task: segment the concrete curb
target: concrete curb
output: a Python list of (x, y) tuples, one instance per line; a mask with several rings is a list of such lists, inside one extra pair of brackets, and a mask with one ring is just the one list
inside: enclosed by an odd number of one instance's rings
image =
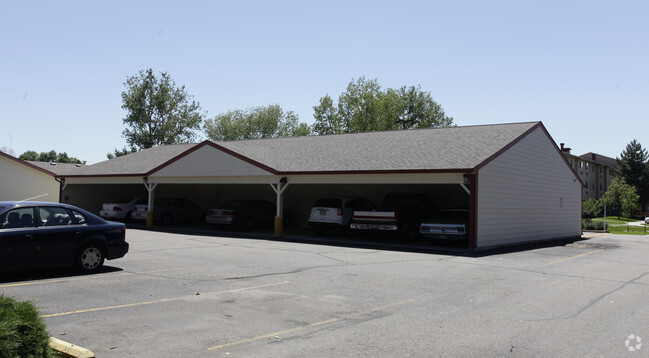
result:
[(50, 337), (50, 341), (49, 346), (53, 349), (59, 354), (59, 357), (68, 358), (95, 358), (95, 354), (91, 351), (87, 349), (71, 344), (56, 338)]

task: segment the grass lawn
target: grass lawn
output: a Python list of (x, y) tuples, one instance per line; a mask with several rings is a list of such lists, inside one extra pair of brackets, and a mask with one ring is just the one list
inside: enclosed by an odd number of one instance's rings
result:
[[(613, 234), (621, 234), (644, 235), (649, 235), (649, 228), (647, 224), (633, 225), (629, 223), (641, 221), (637, 219), (621, 218), (614, 217), (607, 217), (606, 220), (608, 227), (607, 231)], [(603, 222), (605, 218), (599, 217), (592, 220), (594, 222)]]

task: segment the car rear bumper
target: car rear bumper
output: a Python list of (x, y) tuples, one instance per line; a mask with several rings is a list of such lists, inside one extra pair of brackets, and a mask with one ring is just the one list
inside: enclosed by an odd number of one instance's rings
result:
[(146, 220), (146, 212), (142, 212), (136, 211), (131, 214), (131, 219), (136, 220)]
[(206, 216), (205, 221), (206, 223), (211, 224), (229, 225), (233, 223), (233, 218), (231, 217), (217, 216)]
[(334, 222), (328, 221), (330, 222), (324, 221), (307, 221), (307, 225), (312, 228), (323, 229), (332, 229), (345, 227), (346, 226), (339, 222)]
[(400, 229), (399, 228), (398, 224), (392, 224), (370, 223), (356, 223), (352, 222), (349, 227), (354, 230), (367, 230), (390, 231), (397, 231)]
[(109, 247), (106, 259), (110, 260), (119, 258), (124, 257), (127, 252), (128, 254), (129, 248), (129, 243), (125, 241), (117, 243), (110, 243)]

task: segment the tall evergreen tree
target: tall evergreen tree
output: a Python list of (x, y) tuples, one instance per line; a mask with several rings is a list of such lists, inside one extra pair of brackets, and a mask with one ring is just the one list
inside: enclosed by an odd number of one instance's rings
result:
[(633, 141), (628, 144), (617, 160), (619, 167), (617, 171), (617, 175), (625, 180), (627, 184), (636, 188), (640, 197), (639, 202), (644, 205), (649, 204), (649, 155), (647, 152), (638, 141), (634, 139)]

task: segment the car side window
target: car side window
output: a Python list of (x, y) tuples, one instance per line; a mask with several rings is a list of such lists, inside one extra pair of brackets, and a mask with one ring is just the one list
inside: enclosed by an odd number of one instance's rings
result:
[(39, 207), (39, 214), (41, 222), (43, 227), (54, 226), (61, 226), (70, 225), (75, 223), (71, 216), (70, 212), (66, 208), (58, 207)]
[(30, 207), (28, 208), (17, 208), (6, 212), (0, 216), (0, 229), (19, 228), (24, 228), (35, 227), (34, 214), (34, 209)]
[(71, 210), (73, 215), (75, 218), (78, 224), (82, 225), (87, 223), (87, 219), (85, 215), (75, 210)]

